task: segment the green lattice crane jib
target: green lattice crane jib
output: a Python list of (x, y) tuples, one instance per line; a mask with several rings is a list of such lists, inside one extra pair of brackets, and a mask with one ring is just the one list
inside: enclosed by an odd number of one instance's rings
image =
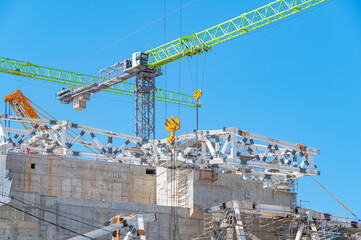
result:
[[(0, 72), (15, 75), (42, 80), (64, 84), (70, 87), (81, 86), (104, 81), (104, 80), (99, 77), (78, 73), (46, 67), (40, 66), (23, 61), (0, 57)], [(155, 100), (169, 103), (180, 104), (186, 106), (196, 107), (196, 102), (192, 96), (158, 88), (155, 94)], [(135, 84), (126, 82), (122, 82), (104, 90), (113, 93), (131, 96), (135, 96)]]
[(149, 54), (148, 67), (157, 68), (187, 56), (191, 56), (202, 53), (211, 49), (211, 47), (262, 27), (319, 4), (327, 0), (278, 0), (259, 8), (222, 23), (197, 33), (184, 37), (179, 38), (175, 40), (153, 49), (146, 52)]

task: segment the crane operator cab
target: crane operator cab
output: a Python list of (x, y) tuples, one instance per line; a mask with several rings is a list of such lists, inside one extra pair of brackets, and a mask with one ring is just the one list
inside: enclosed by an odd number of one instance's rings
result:
[(144, 70), (148, 67), (148, 54), (146, 53), (141, 52), (137, 52), (132, 54), (132, 58), (125, 61), (125, 72), (130, 73), (135, 73), (140, 72)]

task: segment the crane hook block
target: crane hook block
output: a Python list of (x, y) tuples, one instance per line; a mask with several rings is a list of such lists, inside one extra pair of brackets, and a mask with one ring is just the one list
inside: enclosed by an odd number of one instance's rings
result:
[(170, 132), (170, 137), (166, 140), (170, 143), (174, 144), (175, 140), (175, 134), (174, 136), (175, 131), (179, 130), (180, 126), (180, 119), (178, 118), (174, 118), (173, 116), (170, 118), (165, 120), (165, 129)]
[(193, 95), (197, 102), (198, 102), (199, 99), (202, 95), (202, 91), (203, 90), (199, 89), (195, 91), (194, 91)]

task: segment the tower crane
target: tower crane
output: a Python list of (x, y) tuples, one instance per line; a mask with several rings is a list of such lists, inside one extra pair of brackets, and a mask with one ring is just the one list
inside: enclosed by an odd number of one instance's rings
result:
[[(146, 139), (153, 139), (155, 136), (155, 102), (158, 92), (155, 86), (155, 78), (162, 75), (160, 68), (167, 64), (185, 57), (191, 57), (209, 50), (214, 46), (288, 17), (292, 15), (315, 6), (327, 0), (277, 0), (273, 2), (207, 29), (197, 33), (182, 37), (145, 52), (134, 52), (130, 58), (117, 63), (100, 71), (100, 78), (53, 69), (41, 67), (28, 63), (4, 58), (0, 58), (0, 72), (64, 83), (73, 86), (78, 86), (75, 88), (62, 90), (58, 92), (58, 98), (61, 103), (73, 103), (75, 109), (81, 110), (86, 108), (86, 102), (90, 100), (90, 95), (106, 90), (112, 92), (115, 86), (124, 86), (126, 80), (135, 77), (135, 83), (134, 94), (136, 98), (136, 136)], [(197, 106), (191, 96), (187, 95), (185, 103), (181, 101), (182, 95), (177, 95), (171, 102), (187, 105)], [(77, 77), (76, 81), (71, 82), (70, 75)], [(55, 71), (54, 74), (48, 71)]]

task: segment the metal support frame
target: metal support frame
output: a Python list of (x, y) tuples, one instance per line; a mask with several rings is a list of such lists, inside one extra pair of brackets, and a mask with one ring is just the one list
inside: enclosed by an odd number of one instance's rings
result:
[(302, 235), (305, 225), (304, 223), (301, 223), (297, 231), (296, 237), (295, 240), (301, 240)]
[(310, 227), (312, 231), (311, 234), (311, 239), (314, 240), (320, 240), (320, 239), (316, 225), (314, 220), (310, 211), (307, 211), (306, 214), (308, 221)]
[[(282, 190), (288, 190), (293, 184), (293, 179), (308, 175), (319, 175), (320, 173), (314, 163), (314, 156), (319, 154), (319, 151), (310, 147), (305, 147), (301, 144), (295, 144), (251, 133), (235, 128), (224, 128), (220, 130), (196, 131), (191, 134), (182, 135), (177, 137), (175, 143), (177, 147), (177, 160), (179, 165), (186, 163), (190, 166), (201, 166), (214, 167), (224, 172), (234, 172), (242, 176), (246, 179), (250, 179), (263, 181), (266, 187), (273, 187)], [(166, 143), (166, 139), (163, 139), (158, 142), (162, 144)]]
[[(35, 125), (27, 130), (20, 128), (8, 128), (2, 127), (2, 123), (0, 123), (0, 138), (4, 139), (0, 147), (4, 151), (25, 152), (26, 148), (39, 154), (54, 155), (95, 159), (101, 159), (109, 161), (117, 161), (138, 164), (142, 161), (142, 156), (148, 152), (142, 146), (142, 139), (138, 137), (90, 127), (65, 121), (35, 119), (11, 117), (0, 114), (0, 121), (9, 120), (15, 122), (30, 122)], [(132, 149), (126, 149), (126, 147), (135, 147), (145, 150), (140, 153), (132, 151)], [(85, 147), (92, 147), (100, 149), (100, 153), (91, 152)], [(68, 133), (71, 129), (74, 133), (75, 137), (69, 137)], [(45, 129), (39, 131), (41, 128)]]
[(155, 90), (156, 92), (155, 83), (155, 79), (156, 75), (154, 70), (151, 70), (138, 73), (136, 77), (136, 88), (135, 93), (136, 97), (135, 102), (136, 121), (135, 124), (136, 128), (135, 132), (137, 137), (140, 137), (144, 139), (155, 139)]
[[(294, 239), (299, 240), (304, 238), (311, 239), (356, 239), (361, 233), (361, 223), (349, 219), (332, 216), (328, 214), (308, 209), (275, 205), (250, 203), (234, 201), (230, 201), (204, 210), (204, 232), (193, 240), (244, 239)], [(293, 226), (299, 226), (294, 229)]]
[[(226, 172), (241, 175), (244, 179), (262, 181), (265, 187), (275, 188), (281, 190), (289, 190), (293, 183), (293, 179), (309, 175), (320, 175), (314, 162), (314, 156), (318, 155), (319, 151), (313, 148), (287, 142), (251, 133), (235, 128), (224, 128), (219, 130), (199, 131), (189, 134), (177, 136), (174, 143), (175, 150), (172, 154), (173, 145), (165, 139), (155, 140), (146, 140), (140, 137), (123, 134), (64, 121), (34, 119), (15, 117), (10, 117), (4, 114), (0, 114), (0, 132), (3, 142), (0, 147), (7, 151), (25, 152), (26, 148), (39, 154), (51, 154), (78, 158), (103, 159), (107, 161), (118, 161), (128, 163), (167, 167), (174, 156), (176, 160), (173, 165), (178, 169), (187, 168), (212, 168), (219, 172)], [(11, 128), (3, 127), (6, 120), (13, 122), (18, 122), (19, 128)], [(33, 127), (27, 130), (21, 128), (20, 122), (30, 122)], [(99, 153), (89, 151), (88, 147), (93, 147), (99, 149)], [(68, 132), (74, 132), (73, 136), (67, 136)], [(146, 134), (153, 134), (149, 130)]]
[(200, 239), (211, 239), (218, 240), (222, 239), (233, 240), (233, 239), (240, 240), (246, 240), (243, 225), (241, 218), (239, 206), (238, 201), (231, 201), (226, 204), (219, 207), (214, 207), (209, 209), (205, 209), (204, 213), (205, 215), (204, 226), (205, 224), (205, 231)]
[[(155, 213), (145, 214), (137, 214), (133, 213), (127, 217), (120, 215), (116, 216), (109, 220), (110, 225), (87, 233), (83, 234), (85, 236), (79, 236), (68, 239), (71, 240), (79, 240), (94, 239), (101, 236), (108, 234), (111, 232), (118, 231), (128, 226), (128, 230), (123, 240), (135, 239), (136, 238), (143, 240), (146, 240), (145, 233), (145, 228), (144, 224), (148, 222), (157, 220)], [(119, 234), (118, 236), (111, 238), (116, 240), (120, 238)], [(139, 234), (139, 238), (138, 237)]]

